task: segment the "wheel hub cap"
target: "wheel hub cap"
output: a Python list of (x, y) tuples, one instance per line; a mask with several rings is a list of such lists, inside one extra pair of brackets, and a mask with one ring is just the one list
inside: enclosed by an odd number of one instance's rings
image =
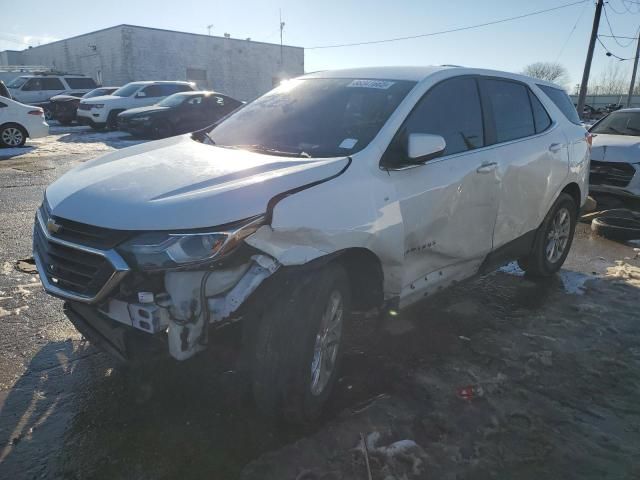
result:
[(321, 394), (327, 385), (335, 369), (342, 331), (343, 323), (343, 301), (341, 293), (335, 289), (330, 295), (328, 299), (326, 308), (321, 320), (314, 347), (314, 353), (311, 365), (311, 393), (316, 396)]
[(22, 142), (23, 136), (21, 131), (18, 128), (10, 127), (3, 130), (2, 135), (2, 139), (4, 143), (10, 146), (18, 146)]
[(556, 214), (551, 223), (549, 231), (547, 235), (546, 256), (547, 260), (551, 263), (555, 263), (562, 257), (565, 252), (568, 242), (571, 226), (571, 217), (567, 208), (560, 208)]

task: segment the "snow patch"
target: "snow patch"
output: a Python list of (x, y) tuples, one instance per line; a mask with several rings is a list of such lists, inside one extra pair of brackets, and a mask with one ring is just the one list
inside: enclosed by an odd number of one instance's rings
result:
[(524, 276), (525, 272), (518, 266), (517, 262), (512, 262), (500, 268), (499, 271), (505, 273), (520, 277)]
[(585, 292), (584, 285), (586, 281), (596, 277), (577, 272), (565, 270), (562, 270), (558, 273), (561, 279), (566, 293), (578, 295), (583, 295)]

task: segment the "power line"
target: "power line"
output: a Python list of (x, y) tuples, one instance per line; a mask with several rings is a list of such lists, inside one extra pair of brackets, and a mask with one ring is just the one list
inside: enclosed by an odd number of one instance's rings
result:
[(614, 33), (607, 13), (609, 4), (606, 4), (604, 8), (605, 18), (610, 31), (611, 35), (614, 40), (620, 47), (625, 48), (629, 47), (633, 42), (633, 40), (630, 41), (626, 44), (624, 44), (620, 43), (618, 39)]
[(415, 35), (378, 40), (340, 44), (325, 45), (309, 47), (305, 47), (305, 50), (325, 49), (378, 44), (421, 38), (474, 29), (520, 19), (553, 11), (584, 3), (586, 0), (581, 0), (547, 9), (536, 11), (521, 15), (501, 19), (479, 24), (472, 25), (434, 32)]
[(623, 36), (617, 35), (613, 35), (599, 34), (600, 37), (613, 38), (618, 38), (627, 39), (636, 40), (638, 39), (637, 35), (636, 37)]
[(626, 61), (635, 59), (633, 58), (623, 58), (609, 51), (609, 50), (600, 39), (600, 38), (599, 34), (596, 38), (597, 40), (606, 52), (606, 55), (609, 56), (613, 57), (621, 61)]
[(567, 45), (576, 29), (578, 24), (580, 21), (589, 4), (590, 3), (585, 3), (585, 4), (580, 13), (574, 25), (561, 48), (555, 60), (555, 62), (559, 62), (558, 61), (562, 55)]

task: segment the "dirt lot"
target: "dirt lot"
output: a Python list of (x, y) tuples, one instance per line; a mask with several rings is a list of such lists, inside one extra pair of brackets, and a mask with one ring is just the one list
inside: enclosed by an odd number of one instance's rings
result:
[[(136, 142), (120, 133), (95, 133), (79, 127), (52, 129), (53, 135), (21, 150), (0, 150), (0, 412), (0, 478), (57, 478), (154, 479), (158, 478), (271, 479), (367, 479), (366, 456), (374, 479), (640, 479), (640, 260), (636, 245), (622, 245), (590, 236), (589, 227), (581, 224), (573, 250), (561, 274), (546, 282), (531, 282), (513, 265), (449, 291), (392, 319), (358, 316), (352, 324), (341, 377), (324, 419), (304, 431), (267, 423), (254, 412), (243, 378), (233, 370), (233, 352), (220, 348), (184, 364), (169, 363), (141, 376), (114, 369), (111, 360), (83, 341), (62, 314), (61, 302), (44, 295), (35, 275), (15, 269), (17, 260), (29, 257), (33, 217), (45, 186), (73, 165)], [(367, 454), (361, 446), (361, 436), (367, 441)]]

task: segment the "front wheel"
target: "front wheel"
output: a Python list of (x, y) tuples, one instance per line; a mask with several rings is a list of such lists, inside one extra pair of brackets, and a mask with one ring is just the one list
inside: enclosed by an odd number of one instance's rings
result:
[(320, 269), (279, 280), (279, 295), (263, 308), (257, 307), (258, 315), (254, 324), (257, 329), (254, 346), (252, 376), (254, 398), (259, 409), (270, 416), (282, 417), (286, 420), (295, 423), (307, 423), (317, 418), (330, 394), (338, 376), (344, 327), (350, 315), (350, 292), (346, 273), (341, 266), (330, 264)]
[(544, 277), (552, 275), (559, 271), (567, 257), (572, 243), (576, 225), (578, 208), (572, 197), (566, 193), (562, 193), (548, 213), (538, 231), (530, 254), (518, 261), (520, 267), (530, 276)]

